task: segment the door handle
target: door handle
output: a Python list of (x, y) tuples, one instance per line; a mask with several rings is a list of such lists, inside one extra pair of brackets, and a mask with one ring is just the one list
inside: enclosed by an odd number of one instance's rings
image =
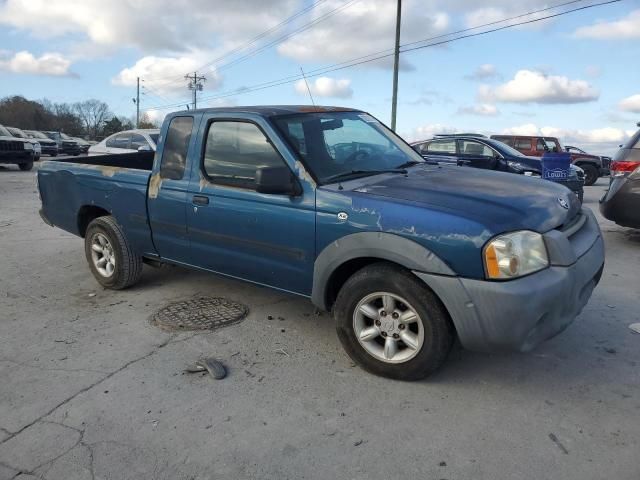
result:
[(209, 197), (200, 195), (194, 195), (192, 201), (194, 205), (201, 205), (199, 206), (208, 205), (209, 203)]

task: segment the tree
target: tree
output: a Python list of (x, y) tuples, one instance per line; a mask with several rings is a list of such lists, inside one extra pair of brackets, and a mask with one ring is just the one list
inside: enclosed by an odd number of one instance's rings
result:
[(159, 126), (157, 122), (151, 120), (146, 112), (142, 115), (142, 116), (139, 122), (138, 128), (143, 129), (150, 129), (159, 128)]
[(106, 103), (96, 99), (90, 99), (73, 104), (73, 109), (83, 124), (85, 132), (91, 139), (95, 139), (101, 132), (105, 123), (114, 116), (110, 111), (109, 107)]
[(4, 97), (0, 102), (0, 124), (8, 126), (12, 126), (23, 129), (49, 130), (54, 128), (55, 118), (53, 112), (49, 111), (43, 104), (35, 101), (31, 101), (21, 96)]

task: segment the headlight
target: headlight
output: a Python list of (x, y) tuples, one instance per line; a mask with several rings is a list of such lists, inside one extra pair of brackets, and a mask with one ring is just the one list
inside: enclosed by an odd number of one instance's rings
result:
[(33, 150), (34, 146), (30, 143), (25, 142), (24, 144), (23, 142), (23, 148), (26, 150)]
[(501, 235), (490, 241), (484, 248), (484, 259), (486, 275), (488, 279), (510, 279), (520, 277), (546, 268), (549, 264), (548, 256), (542, 235), (531, 231), (519, 231)]

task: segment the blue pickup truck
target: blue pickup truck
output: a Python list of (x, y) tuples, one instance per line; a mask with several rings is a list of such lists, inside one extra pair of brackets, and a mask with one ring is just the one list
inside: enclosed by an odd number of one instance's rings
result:
[(198, 110), (170, 114), (164, 121), (155, 155), (145, 152), (82, 158), (82, 162), (45, 161), (37, 173), (43, 221), (84, 238), (86, 260), (96, 280), (106, 288), (121, 289), (137, 283), (144, 263), (171, 263), (225, 275), (311, 298), (315, 306), (333, 313), (339, 338), (349, 355), (367, 371), (392, 378), (410, 380), (426, 377), (444, 362), (457, 336), (465, 348), (482, 351), (505, 350), (527, 351), (563, 330), (580, 313), (600, 279), (605, 259), (601, 233), (593, 214), (565, 187), (523, 176), (479, 170), (472, 175), (459, 175), (456, 167), (430, 165), (399, 137), (366, 112), (346, 108), (295, 106), (265, 106)]

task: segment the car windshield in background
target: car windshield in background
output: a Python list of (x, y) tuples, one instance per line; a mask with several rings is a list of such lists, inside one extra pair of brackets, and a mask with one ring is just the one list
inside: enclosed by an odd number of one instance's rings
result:
[(347, 179), (352, 173), (354, 177), (377, 173), (387, 170), (395, 170), (417, 163), (424, 163), (422, 157), (390, 130), (368, 114), (361, 112), (318, 112), (283, 116), (274, 118), (276, 125), (321, 184), (341, 177)]
[(149, 134), (150, 139), (157, 145), (158, 143), (159, 133), (151, 133), (153, 134)]
[(64, 133), (60, 133), (61, 138), (67, 140), (74, 140), (71, 137)]
[(50, 139), (45, 134), (37, 131), (28, 131), (28, 134), (33, 137), (35, 138), (46, 139)]
[(12, 136), (11, 134), (4, 126), (0, 125), (0, 136), (6, 136), (10, 137)]
[(8, 131), (15, 137), (22, 138), (27, 138), (26, 134), (21, 130), (17, 128), (12, 128)]

